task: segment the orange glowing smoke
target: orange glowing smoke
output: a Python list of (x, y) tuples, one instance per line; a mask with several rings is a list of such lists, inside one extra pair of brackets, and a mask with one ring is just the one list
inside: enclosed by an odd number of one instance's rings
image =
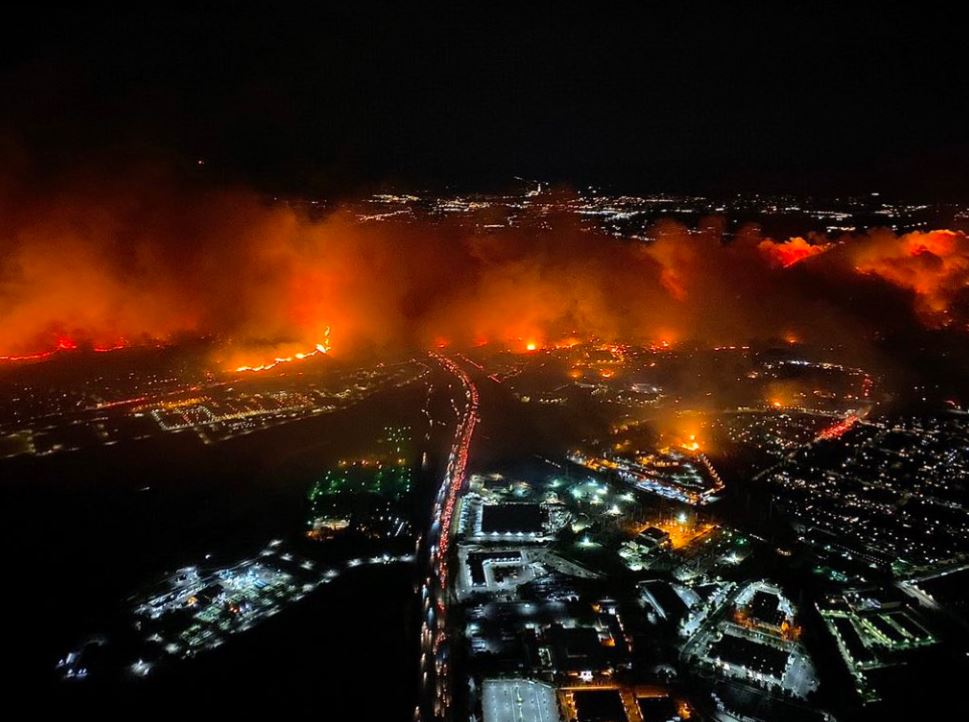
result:
[(914, 293), (916, 308), (923, 320), (932, 325), (943, 326), (951, 322), (950, 309), (952, 302), (969, 288), (969, 238), (965, 233), (946, 230), (908, 233), (899, 237), (889, 231), (880, 230), (873, 232), (853, 247), (855, 268), (862, 273), (873, 275)]
[(809, 389), (802, 381), (795, 379), (775, 379), (768, 382), (764, 390), (766, 405), (774, 409), (791, 409), (803, 406)]
[(688, 452), (692, 454), (699, 454), (709, 452), (713, 447), (709, 426), (709, 421), (705, 412), (699, 410), (669, 413), (658, 413), (650, 418), (650, 423), (659, 434), (659, 445), (682, 452)]
[(681, 442), (680, 446), (685, 450), (692, 452), (699, 452), (701, 448), (700, 444), (697, 440), (695, 434), (690, 434), (687, 440)]
[[(339, 209), (319, 219), (288, 205), (267, 203), (252, 193), (188, 191), (156, 174), (146, 179), (127, 177), (56, 186), (39, 194), (0, 182), (0, 360), (39, 360), (69, 347), (99, 350), (203, 336), (217, 340), (216, 358), (224, 369), (264, 368), (324, 353), (336, 355), (392, 349), (496, 343), (517, 350), (533, 350), (594, 337), (604, 341), (657, 339), (657, 349), (697, 340), (716, 345), (782, 337), (792, 327), (805, 342), (858, 339), (872, 325), (854, 305), (849, 315), (837, 313), (844, 289), (820, 299), (814, 274), (851, 279), (863, 274), (911, 292), (920, 320), (940, 326), (958, 317), (969, 281), (969, 248), (965, 234), (943, 231), (896, 236), (884, 231), (833, 241), (795, 238), (783, 244), (765, 240), (753, 226), (727, 236), (721, 219), (702, 219), (695, 228), (664, 220), (650, 230), (651, 243), (590, 234), (570, 212), (549, 212), (542, 223), (555, 232), (517, 227), (481, 234), (462, 220), (361, 223), (350, 209)], [(810, 255), (818, 258), (792, 274), (787, 269)], [(883, 308), (869, 309), (876, 322)]]
[(758, 248), (769, 260), (774, 265), (783, 268), (788, 268), (806, 259), (822, 254), (831, 248), (833, 244), (827, 243), (813, 244), (801, 237), (794, 237), (783, 243), (779, 243), (766, 239), (759, 243)]

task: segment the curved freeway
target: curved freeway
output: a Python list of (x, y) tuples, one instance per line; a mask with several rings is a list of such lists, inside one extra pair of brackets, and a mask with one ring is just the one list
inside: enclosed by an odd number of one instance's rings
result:
[(464, 390), (466, 401), (465, 409), (457, 424), (446, 470), (433, 505), (430, 529), (428, 535), (428, 572), (421, 591), (424, 617), (421, 630), (421, 662), (423, 714), (418, 709), (418, 719), (427, 715), (432, 719), (443, 720), (449, 718), (452, 700), (447, 629), (447, 609), (449, 594), (449, 553), (452, 519), (457, 500), (466, 481), (470, 444), (478, 418), (479, 397), (477, 388), (468, 374), (450, 358), (431, 352), (432, 357), (448, 372), (458, 378)]

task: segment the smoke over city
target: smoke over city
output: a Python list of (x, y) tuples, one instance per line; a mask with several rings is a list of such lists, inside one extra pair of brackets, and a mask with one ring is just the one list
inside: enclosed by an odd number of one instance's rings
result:
[(178, 191), (162, 176), (148, 175), (133, 181), (74, 183), (40, 195), (0, 182), (0, 356), (17, 357), (74, 347), (101, 349), (203, 336), (218, 340), (224, 350), (218, 361), (235, 366), (313, 352), (351, 354), (359, 349), (501, 342), (516, 347), (561, 343), (578, 336), (668, 343), (691, 339), (738, 344), (756, 338), (859, 339), (874, 329), (871, 305), (894, 304), (926, 326), (965, 328), (969, 261), (969, 237), (944, 230), (900, 235), (879, 228), (861, 236), (766, 239), (755, 225), (729, 230), (723, 218), (702, 219), (694, 228), (664, 220), (648, 229), (649, 241), (622, 239), (583, 229), (573, 214), (551, 210), (537, 223), (478, 231), (463, 219), (363, 222), (346, 206), (317, 217), (244, 191)]

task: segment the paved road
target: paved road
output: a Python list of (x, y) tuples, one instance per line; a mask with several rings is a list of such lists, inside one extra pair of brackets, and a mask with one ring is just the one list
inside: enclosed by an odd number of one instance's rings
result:
[(419, 717), (442, 720), (449, 719), (452, 701), (447, 628), (447, 614), (449, 594), (449, 554), (452, 519), (457, 500), (466, 481), (470, 445), (478, 419), (479, 397), (477, 388), (468, 374), (452, 360), (440, 354), (432, 353), (432, 358), (462, 383), (466, 404), (457, 424), (446, 471), (433, 506), (430, 529), (427, 537), (429, 551), (428, 572), (421, 591), (424, 617), (421, 632), (421, 661), (423, 712), (418, 711)]

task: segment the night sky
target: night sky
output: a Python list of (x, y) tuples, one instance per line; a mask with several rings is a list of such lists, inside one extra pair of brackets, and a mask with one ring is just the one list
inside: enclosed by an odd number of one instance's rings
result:
[(194, 11), (78, 8), (7, 16), (0, 45), (0, 159), (6, 172), (39, 177), (87, 165), (118, 166), (159, 161), (189, 168), (201, 157), (207, 178), (274, 192), (340, 194), (380, 188), (449, 184), (467, 188), (498, 188), (517, 175), (574, 184), (601, 183), (621, 190), (855, 192), (878, 190), (904, 197), (969, 199), (969, 95), (963, 90), (967, 64), (961, 27), (949, 13), (844, 8), (706, 7), (685, 2), (665, 10), (641, 3), (590, 6), (578, 11), (540, 2), (514, 11), (450, 4), (352, 3), (303, 11), (281, 8), (250, 13), (227, 6)]

